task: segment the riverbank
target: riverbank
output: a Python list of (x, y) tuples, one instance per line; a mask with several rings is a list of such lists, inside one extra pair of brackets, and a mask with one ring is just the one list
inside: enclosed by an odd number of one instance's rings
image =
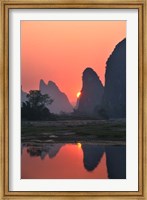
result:
[(37, 143), (44, 142), (66, 142), (70, 143), (74, 142), (90, 142), (95, 143), (112, 144), (112, 143), (117, 145), (124, 144), (125, 144), (126, 138), (126, 121), (123, 119), (119, 119), (115, 120), (71, 120), (49, 121), (37, 121), (33, 122), (27, 121), (22, 121), (21, 128), (21, 136), (22, 142), (39, 142)]

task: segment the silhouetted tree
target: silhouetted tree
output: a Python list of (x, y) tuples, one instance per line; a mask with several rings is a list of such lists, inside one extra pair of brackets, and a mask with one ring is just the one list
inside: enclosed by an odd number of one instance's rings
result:
[(28, 93), (30, 94), (27, 94), (27, 97), (31, 107), (33, 108), (42, 107), (46, 107), (46, 105), (48, 105), (52, 103), (54, 101), (47, 95), (49, 94), (40, 94), (42, 93), (38, 90), (32, 90)]
[(22, 119), (31, 120), (46, 120), (50, 119), (52, 115), (49, 110), (46, 106), (52, 103), (54, 101), (46, 94), (43, 95), (39, 90), (31, 90), (27, 95), (28, 101), (22, 103), (22, 109), (21, 107), (22, 115)]

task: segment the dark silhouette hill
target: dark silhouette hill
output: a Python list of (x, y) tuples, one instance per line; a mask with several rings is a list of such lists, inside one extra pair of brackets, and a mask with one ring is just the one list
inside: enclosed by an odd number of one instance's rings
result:
[(57, 114), (61, 114), (62, 112), (66, 113), (70, 113), (74, 110), (73, 109), (66, 95), (64, 94), (66, 93), (61, 92), (55, 83), (51, 81), (48, 82), (48, 84), (44, 84), (46, 83), (42, 80), (40, 80), (39, 90), (40, 90), (42, 94), (48, 94), (51, 99), (53, 99), (53, 101), (51, 105), (49, 105), (49, 109), (51, 113)]
[(86, 68), (83, 73), (82, 79), (83, 83), (83, 84), (82, 88), (81, 93), (78, 104), (78, 109), (77, 107), (78, 112), (88, 114), (93, 114), (95, 111), (96, 106), (100, 106), (101, 104), (102, 99), (103, 95), (103, 86), (98, 76), (95, 71), (91, 68)]
[(105, 83), (104, 93), (103, 102), (102, 106), (109, 118), (125, 118), (126, 116), (126, 38), (116, 45), (116, 46), (114, 50), (108, 59), (106, 64)]

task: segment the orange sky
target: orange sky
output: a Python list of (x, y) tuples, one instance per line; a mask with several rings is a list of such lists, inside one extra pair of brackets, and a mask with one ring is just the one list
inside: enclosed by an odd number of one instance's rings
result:
[(40, 79), (43, 79), (46, 83), (50, 80), (54, 81), (62, 92), (66, 93), (70, 101), (71, 102), (75, 102), (77, 97), (76, 96), (77, 92), (81, 91), (82, 83), (82, 74), (83, 70), (87, 67), (92, 67), (96, 71), (104, 85), (104, 78), (106, 62), (108, 58), (112, 52), (116, 44), (126, 37), (126, 21), (21, 21), (21, 68), (22, 84), (23, 90), (27, 92), (31, 89), (38, 89)]

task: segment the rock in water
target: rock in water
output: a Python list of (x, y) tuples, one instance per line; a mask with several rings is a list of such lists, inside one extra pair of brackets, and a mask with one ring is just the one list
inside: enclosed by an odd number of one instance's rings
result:
[(57, 114), (61, 114), (62, 112), (65, 113), (71, 113), (73, 110), (73, 108), (70, 103), (66, 95), (60, 91), (56, 84), (54, 82), (50, 81), (49, 81), (47, 85), (43, 80), (40, 80), (40, 90), (42, 94), (48, 94), (51, 99), (53, 99), (53, 103), (48, 106), (49, 109), (51, 113)]
[(104, 95), (103, 102), (103, 106), (102, 106), (109, 118), (125, 118), (126, 116), (126, 38), (116, 45), (116, 46), (114, 50), (108, 59), (106, 64), (105, 83)]
[(78, 112), (83, 113), (90, 115), (94, 114), (96, 108), (100, 106), (101, 104), (103, 93), (103, 86), (98, 76), (95, 71), (91, 68), (86, 68), (83, 73), (83, 78), (82, 76), (83, 84), (82, 88), (81, 93), (78, 104)]

